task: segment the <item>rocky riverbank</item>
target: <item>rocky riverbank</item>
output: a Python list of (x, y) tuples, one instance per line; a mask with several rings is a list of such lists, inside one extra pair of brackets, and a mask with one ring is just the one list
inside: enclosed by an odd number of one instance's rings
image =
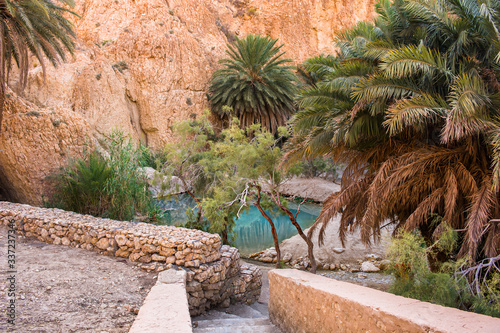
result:
[[(354, 261), (342, 261), (339, 263), (327, 263), (317, 260), (317, 268), (319, 269), (337, 271), (344, 271), (354, 273), (360, 272), (369, 273), (379, 272), (387, 268), (389, 264), (388, 260), (374, 253), (370, 253)], [(311, 265), (309, 259), (306, 255), (294, 258), (290, 252), (285, 252), (281, 259), (283, 264), (296, 269), (308, 269)], [(251, 255), (250, 254), (250, 259), (266, 263), (277, 263), (277, 253), (274, 247), (262, 251)], [(333, 253), (340, 255), (347, 249), (343, 248), (334, 248)]]
[[(338, 236), (340, 221), (340, 216), (335, 216), (329, 223), (325, 230), (324, 243), (321, 247), (318, 242), (318, 232), (314, 233), (312, 239), (314, 246), (314, 254), (319, 268), (352, 272), (373, 272), (384, 268), (387, 262), (383, 260), (390, 242), (390, 235), (393, 230), (383, 229), (380, 243), (368, 245), (363, 244), (359, 232), (349, 233), (343, 245)], [(307, 198), (320, 202), (325, 201), (331, 194), (340, 190), (340, 186), (330, 181), (318, 178), (304, 178), (296, 177), (289, 180), (279, 188), (286, 196)], [(303, 269), (310, 267), (310, 263), (307, 254), (307, 246), (301, 236), (297, 235), (280, 242), (281, 257), (284, 263), (294, 268)], [(250, 255), (251, 259), (267, 263), (276, 262), (276, 252), (274, 248), (269, 249)], [(306, 234), (309, 229), (305, 229)]]

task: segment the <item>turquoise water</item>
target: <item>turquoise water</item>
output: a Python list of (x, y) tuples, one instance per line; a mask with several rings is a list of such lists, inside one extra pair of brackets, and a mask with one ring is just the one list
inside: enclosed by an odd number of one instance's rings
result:
[[(236, 233), (235, 246), (239, 249), (241, 254), (245, 256), (265, 249), (274, 246), (271, 230), (269, 223), (260, 213), (256, 207), (251, 206), (247, 212), (240, 214), (240, 218), (236, 220), (235, 233)], [(166, 222), (170, 225), (182, 225), (186, 219), (185, 211), (187, 207), (194, 207), (195, 205), (192, 199), (187, 195), (180, 195), (170, 200), (166, 200), (161, 203), (166, 212)], [(267, 212), (274, 222), (280, 242), (297, 234), (297, 230), (292, 224), (287, 215), (282, 215), (276, 212)], [(297, 217), (297, 221), (304, 230), (313, 224), (321, 209), (321, 205), (315, 204), (305, 203), (301, 205), (300, 212)], [(297, 204), (293, 202), (289, 202), (289, 208), (295, 216), (297, 209)]]

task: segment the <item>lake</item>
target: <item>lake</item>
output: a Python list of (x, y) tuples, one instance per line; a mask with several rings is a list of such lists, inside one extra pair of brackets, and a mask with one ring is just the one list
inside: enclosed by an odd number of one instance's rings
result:
[[(265, 249), (274, 246), (270, 225), (255, 206), (250, 206), (248, 211), (240, 214), (240, 218), (236, 220), (235, 232), (236, 234), (235, 245), (243, 256), (247, 256), (251, 254)], [(195, 203), (189, 195), (183, 194), (168, 200), (161, 201), (161, 205), (165, 211), (165, 222), (170, 225), (174, 225), (181, 226), (186, 220), (186, 208), (191, 207), (195, 207)], [(280, 242), (297, 234), (297, 230), (292, 224), (287, 216), (276, 211), (272, 212), (267, 211), (268, 215), (272, 218), (276, 228), (278, 236)], [(306, 229), (312, 225), (322, 209), (320, 204), (305, 203), (301, 205), (297, 220), (302, 229)], [(297, 210), (298, 204), (290, 200), (288, 207), (295, 216)]]

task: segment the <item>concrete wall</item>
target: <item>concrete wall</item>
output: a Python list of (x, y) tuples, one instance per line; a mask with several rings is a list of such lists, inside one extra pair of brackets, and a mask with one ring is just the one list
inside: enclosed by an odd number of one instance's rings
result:
[(256, 266), (240, 265), (239, 260), (240, 256), (237, 249), (226, 245), (222, 246), (220, 236), (196, 230), (166, 226), (160, 226), (144, 223), (129, 222), (98, 218), (57, 209), (47, 209), (0, 201), (0, 224), (8, 224), (11, 220), (15, 223), (17, 230), (28, 237), (35, 237), (41, 241), (97, 251), (102, 254), (127, 258), (132, 261), (138, 262), (141, 267), (148, 270), (162, 271), (171, 268), (182, 267), (186, 273), (189, 308), (192, 315), (200, 314), (212, 306), (227, 305), (231, 302), (253, 303), (260, 296), (261, 282), (261, 272)]
[(153, 333), (192, 333), (191, 317), (190, 316), (186, 294), (186, 272), (183, 270), (168, 269), (159, 273), (156, 285), (151, 289), (140, 310), (129, 332), (130, 333), (142, 333), (146, 332)]
[(373, 333), (384, 332), (431, 332), (467, 333), (476, 332), (486, 333), (500, 332), (500, 319), (454, 309), (402, 297), (369, 288), (335, 280), (301, 271), (289, 269), (270, 271), (268, 275), (270, 292), (269, 311), (272, 322), (281, 327), (285, 333), (298, 333), (369, 332)]

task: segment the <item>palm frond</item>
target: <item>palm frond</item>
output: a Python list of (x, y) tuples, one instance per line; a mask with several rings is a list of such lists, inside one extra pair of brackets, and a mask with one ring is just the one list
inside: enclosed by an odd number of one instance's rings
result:
[(408, 45), (388, 52), (381, 62), (380, 67), (385, 73), (389, 77), (401, 78), (416, 75), (429, 74), (433, 76), (440, 75), (449, 80), (453, 79), (453, 74), (448, 68), (446, 61), (446, 57), (439, 53), (423, 46)]
[(425, 131), (429, 125), (432, 125), (444, 118), (447, 113), (448, 107), (444, 100), (438, 96), (436, 97), (426, 93), (422, 93), (421, 95), (415, 96), (408, 99), (402, 99), (387, 109), (387, 117), (383, 124), (388, 127), (387, 128), (390, 135), (394, 135), (398, 134), (406, 127), (411, 127), (418, 131)]
[(489, 177), (485, 177), (478, 191), (473, 196), (471, 201), (472, 205), (471, 205), (467, 220), (465, 238), (460, 253), (461, 257), (467, 255), (471, 260), (475, 260), (478, 254), (477, 251), (479, 244), (485, 234), (492, 207), (495, 200), (495, 196), (491, 188), (491, 180)]

